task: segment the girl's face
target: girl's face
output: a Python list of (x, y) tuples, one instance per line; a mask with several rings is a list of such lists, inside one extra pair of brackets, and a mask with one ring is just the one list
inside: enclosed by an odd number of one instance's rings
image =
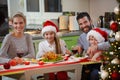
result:
[(90, 45), (97, 45), (98, 43), (98, 42), (95, 38), (95, 37), (90, 35), (89, 37), (89, 41)]
[(13, 23), (12, 24), (14, 28), (14, 31), (18, 33), (20, 33), (24, 31), (25, 23), (24, 19), (21, 17), (14, 17), (13, 19)]
[(54, 42), (55, 34), (53, 31), (48, 31), (44, 33), (44, 36), (46, 40), (50, 43)]

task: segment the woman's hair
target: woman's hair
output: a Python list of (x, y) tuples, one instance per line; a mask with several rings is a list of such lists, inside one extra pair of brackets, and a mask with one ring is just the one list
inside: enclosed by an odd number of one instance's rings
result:
[(59, 37), (55, 36), (55, 40), (56, 48), (56, 53), (58, 54), (62, 54), (61, 48), (60, 41)]
[(26, 24), (26, 18), (23, 13), (19, 12), (17, 13), (13, 16), (11, 21), (12, 21), (13, 24), (13, 19), (17, 17), (19, 17), (23, 18), (23, 19)]

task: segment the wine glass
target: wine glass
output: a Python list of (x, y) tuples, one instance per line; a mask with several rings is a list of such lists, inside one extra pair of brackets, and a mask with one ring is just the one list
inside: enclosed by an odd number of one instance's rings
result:
[(78, 50), (76, 46), (72, 46), (71, 49), (73, 55), (74, 55), (79, 52), (78, 51)]
[(24, 55), (22, 47), (21, 49), (17, 49), (17, 57), (22, 58)]

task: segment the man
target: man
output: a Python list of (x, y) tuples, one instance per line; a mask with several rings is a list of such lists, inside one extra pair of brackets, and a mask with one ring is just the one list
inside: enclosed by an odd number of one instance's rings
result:
[[(89, 44), (86, 38), (87, 37), (87, 33), (94, 27), (92, 23), (92, 21), (88, 13), (86, 12), (81, 12), (83, 13), (79, 13), (77, 17), (78, 18), (76, 18), (80, 28), (81, 29), (83, 33), (81, 34), (78, 40), (78, 52), (81, 53), (84, 51), (86, 52), (84, 53), (92, 53), (96, 51), (97, 50), (107, 50), (110, 46), (109, 42), (104, 42), (100, 43), (97, 45), (96, 45), (89, 47)], [(89, 66), (85, 66), (83, 67), (82, 80), (86, 80), (86, 77), (87, 75), (84, 74), (89, 73), (88, 76), (88, 77), (87, 80), (99, 80), (99, 76), (98, 72), (100, 65), (87, 65)], [(110, 31), (106, 29), (103, 28), (102, 30), (104, 30), (108, 33), (110, 33)], [(85, 75), (85, 77), (83, 76)]]

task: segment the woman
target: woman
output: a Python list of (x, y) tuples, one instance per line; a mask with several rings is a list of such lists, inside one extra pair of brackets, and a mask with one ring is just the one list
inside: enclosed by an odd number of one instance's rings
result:
[[(15, 14), (12, 18), (12, 20), (13, 32), (10, 33), (6, 35), (3, 41), (2, 46), (0, 52), (0, 63), (2, 63), (11, 62), (14, 58), (17, 62), (18, 61), (23, 58), (35, 58), (34, 49), (32, 41), (32, 37), (28, 34), (24, 33), (24, 29), (26, 25), (26, 20), (25, 16), (21, 13), (19, 13)], [(24, 80), (24, 78), (23, 74), (18, 74), (14, 75), (9, 75), (8, 77), (14, 78), (18, 80)], [(16, 54), (19, 53), (21, 54)]]
[[(66, 45), (65, 42), (57, 37), (58, 27), (51, 21), (46, 21), (43, 26), (42, 33), (43, 36), (45, 40), (39, 43), (39, 49), (37, 54), (36, 57), (38, 59), (43, 56), (48, 52), (53, 52), (57, 54), (64, 54), (68, 53), (69, 55), (70, 51), (69, 52), (67, 48), (66, 49)], [(57, 72), (57, 76), (54, 75), (54, 73), (49, 73), (49, 79), (46, 80), (56, 80), (57, 77), (57, 80), (68, 80), (68, 77), (66, 72), (62, 71), (61, 72)]]
[[(0, 52), (0, 61), (1, 59), (0, 63), (3, 63), (8, 62), (8, 61), (17, 57), (28, 58), (35, 58), (34, 49), (32, 41), (32, 37), (28, 34), (24, 33), (24, 29), (26, 25), (26, 20), (25, 16), (21, 13), (18, 13), (14, 15), (12, 19), (13, 32), (10, 33), (6, 35), (3, 41)], [(20, 56), (19, 54), (16, 53), (24, 53)]]

